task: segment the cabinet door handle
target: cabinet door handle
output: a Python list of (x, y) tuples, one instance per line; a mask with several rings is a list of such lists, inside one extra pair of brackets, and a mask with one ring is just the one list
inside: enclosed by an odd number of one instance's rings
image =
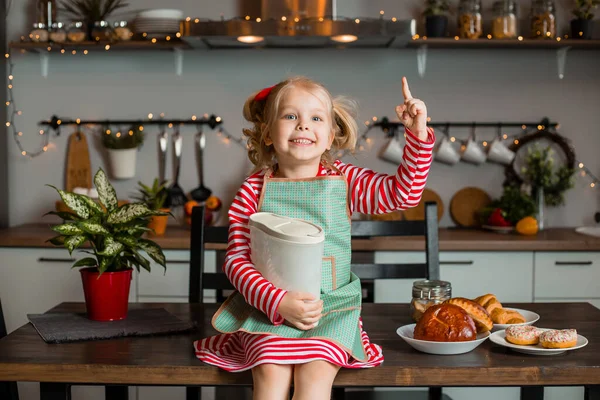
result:
[(166, 264), (188, 264), (191, 262), (188, 260), (166, 260)]
[(41, 257), (36, 261), (41, 262), (55, 262), (59, 263), (74, 262), (76, 261), (76, 259), (72, 259), (66, 258), (63, 259), (59, 258), (49, 258)]
[(472, 265), (474, 262), (472, 260), (469, 260), (465, 261), (440, 261), (440, 265)]
[(576, 265), (591, 265), (594, 263), (591, 261), (557, 261), (556, 260), (555, 265), (559, 266)]

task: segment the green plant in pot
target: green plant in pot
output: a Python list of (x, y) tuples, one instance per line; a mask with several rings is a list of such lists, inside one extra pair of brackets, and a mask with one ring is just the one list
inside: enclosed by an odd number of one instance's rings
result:
[[(155, 178), (153, 184), (150, 186), (146, 185), (141, 182), (138, 182), (138, 193), (134, 196), (132, 198), (147, 205), (151, 210), (160, 211), (164, 213), (169, 213), (170, 209), (164, 207), (168, 193), (166, 189), (166, 183), (161, 184), (158, 178)], [(165, 234), (168, 219), (168, 215), (155, 215), (151, 217), (148, 227), (153, 234), (160, 236)]]
[(449, 4), (447, 0), (426, 0), (425, 3), (426, 9), (422, 12), (425, 19), (426, 37), (446, 37), (447, 35), (448, 20)]
[(593, 10), (597, 8), (600, 3), (600, 0), (575, 0), (575, 6), (572, 12), (575, 18), (571, 20), (570, 24), (571, 30), (571, 37), (575, 39), (591, 39), (593, 31), (593, 19), (594, 17)]
[(107, 149), (109, 161), (113, 178), (118, 179), (129, 179), (134, 177), (136, 173), (136, 159), (138, 148), (144, 143), (144, 138), (143, 127), (139, 126), (133, 126), (126, 130), (113, 131), (107, 128), (102, 135), (102, 144)]
[(67, 212), (53, 212), (47, 213), (60, 216), (64, 222), (50, 227), (59, 235), (47, 240), (52, 244), (65, 247), (71, 254), (88, 242), (89, 247), (79, 251), (92, 255), (76, 261), (72, 267), (85, 267), (80, 269), (82, 278), (88, 317), (93, 320), (106, 321), (124, 319), (127, 313), (128, 299), (133, 267), (139, 272), (141, 268), (151, 271), (151, 262), (143, 253), (166, 269), (165, 257), (159, 245), (141, 236), (150, 229), (147, 227), (150, 217), (157, 215), (165, 215), (165, 213), (148, 208), (145, 203), (130, 203), (118, 206), (116, 193), (103, 170), (99, 169), (93, 179), (98, 193), (99, 203), (87, 196), (63, 191), (52, 186), (59, 194), (62, 200), (71, 211)]
[(66, 14), (74, 21), (82, 21), (85, 25), (87, 29), (88, 40), (96, 39), (92, 33), (96, 24), (99, 31), (104, 31), (106, 28), (102, 22), (106, 23), (106, 20), (117, 10), (128, 7), (130, 5), (122, 0), (62, 0), (58, 5), (59, 12)]

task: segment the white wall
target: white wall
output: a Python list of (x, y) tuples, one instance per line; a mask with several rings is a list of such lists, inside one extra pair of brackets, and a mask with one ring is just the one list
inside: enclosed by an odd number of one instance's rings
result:
[[(561, 123), (561, 133), (573, 141), (578, 157), (599, 175), (600, 119), (600, 51), (570, 50), (564, 80), (557, 79), (555, 52), (550, 50), (431, 50), (428, 55), (427, 74), (423, 80), (417, 76), (416, 50), (379, 50), (222, 50), (185, 52), (183, 76), (175, 76), (172, 53), (138, 52), (124, 53), (110, 52), (70, 55), (52, 54), (48, 78), (41, 77), (39, 57), (35, 53), (15, 54), (14, 95), (23, 115), (17, 119), (17, 127), (25, 133), (22, 141), (27, 149), (37, 149), (39, 141), (37, 122), (53, 115), (74, 118), (142, 118), (150, 112), (176, 118), (187, 118), (193, 114), (214, 113), (223, 117), (227, 130), (238, 135), (245, 124), (240, 112), (246, 97), (254, 91), (293, 74), (303, 74), (323, 82), (333, 93), (351, 96), (360, 101), (360, 122), (375, 116), (394, 116), (394, 106), (402, 100), (400, 79), (403, 74), (408, 77), (413, 94), (427, 103), (431, 117), (438, 121), (537, 121), (546, 116)], [(10, 225), (41, 221), (41, 215), (52, 208), (58, 195), (44, 183), (63, 186), (68, 130), (63, 128), (61, 136), (53, 139), (49, 152), (32, 160), (21, 156), (11, 137), (6, 137), (9, 154)], [(214, 133), (208, 133), (205, 182), (228, 205), (249, 167), (244, 149), (235, 144), (224, 145)], [(461, 163), (453, 167), (437, 164), (432, 167), (428, 186), (440, 194), (447, 208), (452, 195), (464, 186), (479, 186), (494, 196), (500, 195), (504, 175), (502, 167), (486, 164), (478, 167)], [(589, 188), (587, 180), (578, 177), (576, 188), (567, 194), (567, 206), (549, 211), (548, 226), (574, 226), (593, 223), (593, 215), (599, 208), (597, 191)], [(409, 17), (418, 15), (421, 1), (353, 0), (338, 2), (338, 14), (346, 16), (375, 17), (382, 8), (388, 16)], [(137, 179), (114, 182), (119, 195), (125, 198), (133, 191), (138, 179), (149, 183), (157, 174), (156, 128), (149, 128), (147, 141), (139, 154)], [(231, 17), (245, 11), (234, 0), (210, 1), (173, 0), (171, 7), (183, 9), (188, 15), (208, 18)], [(396, 167), (377, 158), (376, 153), (386, 140), (382, 131), (374, 131), (372, 147), (355, 158), (344, 159), (382, 172), (393, 173)], [(14, 40), (28, 32), (32, 18), (24, 1), (15, 0), (8, 19), (8, 38)], [(193, 127), (184, 129), (185, 136), (181, 184), (187, 192), (197, 185), (193, 148)], [(92, 170), (108, 167), (98, 146), (91, 143)], [(131, 9), (162, 7), (163, 1), (130, 0)], [(567, 28), (568, 10), (560, 9), (562, 28)], [(495, 133), (481, 131), (479, 138), (493, 138)], [(447, 211), (441, 224), (453, 225)], [(467, 137), (467, 130), (451, 132), (458, 137)], [(484, 1), (487, 11), (492, 1)], [(528, 12), (529, 1), (521, 10)]]

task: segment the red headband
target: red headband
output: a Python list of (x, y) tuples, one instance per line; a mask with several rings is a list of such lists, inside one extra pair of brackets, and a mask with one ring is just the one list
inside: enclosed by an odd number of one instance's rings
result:
[(254, 101), (261, 101), (266, 100), (268, 96), (272, 90), (276, 85), (273, 85), (273, 86), (262, 89), (254, 98)]

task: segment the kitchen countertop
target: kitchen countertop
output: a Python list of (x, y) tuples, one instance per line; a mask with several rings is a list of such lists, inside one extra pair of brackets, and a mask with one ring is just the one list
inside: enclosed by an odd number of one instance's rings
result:
[[(501, 234), (483, 230), (467, 229), (439, 228), (439, 247), (441, 251), (600, 251), (600, 238), (577, 233), (573, 228), (549, 228), (533, 236), (523, 236), (516, 234)], [(22, 225), (0, 230), (0, 247), (24, 247), (49, 248), (56, 247), (45, 241), (57, 234), (49, 228), (49, 224), (36, 223)], [(380, 238), (352, 240), (353, 250), (410, 251), (424, 250), (424, 242), (423, 237), (380, 237)], [(168, 226), (165, 236), (149, 238), (156, 241), (164, 250), (189, 249), (190, 230), (180, 226)], [(206, 250), (222, 250), (226, 248), (226, 244), (220, 243), (206, 243)]]

